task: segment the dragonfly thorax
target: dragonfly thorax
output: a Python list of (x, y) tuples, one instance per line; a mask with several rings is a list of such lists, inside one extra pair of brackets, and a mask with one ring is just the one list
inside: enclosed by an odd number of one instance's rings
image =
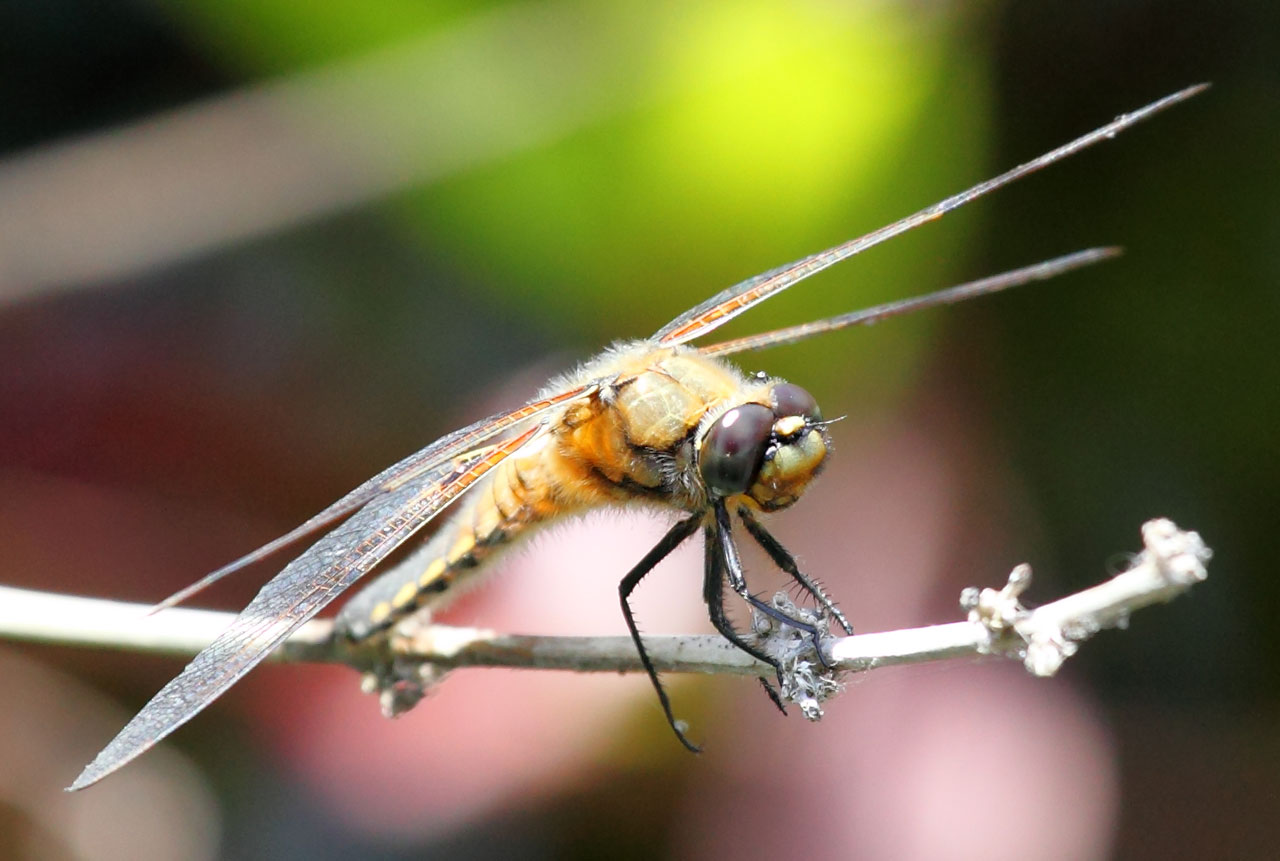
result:
[(792, 505), (821, 468), (829, 448), (816, 402), (806, 390), (794, 384), (777, 382), (768, 391), (768, 404), (751, 402), (732, 407), (716, 417), (699, 437), (696, 448), (699, 471), (710, 495), (718, 497), (744, 495), (763, 510), (776, 510)]

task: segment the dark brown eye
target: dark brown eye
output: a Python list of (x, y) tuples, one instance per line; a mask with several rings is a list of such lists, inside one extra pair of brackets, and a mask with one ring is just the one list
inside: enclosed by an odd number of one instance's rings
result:
[(746, 404), (730, 410), (720, 417), (707, 433), (700, 451), (700, 468), (706, 485), (719, 495), (726, 496), (743, 492), (751, 486), (761, 465), (771, 434), (774, 417), (773, 410), (758, 404)]
[(800, 416), (811, 421), (821, 421), (821, 414), (815, 399), (808, 391), (797, 385), (790, 383), (781, 383), (773, 387), (771, 398), (775, 416), (781, 418), (792, 416)]

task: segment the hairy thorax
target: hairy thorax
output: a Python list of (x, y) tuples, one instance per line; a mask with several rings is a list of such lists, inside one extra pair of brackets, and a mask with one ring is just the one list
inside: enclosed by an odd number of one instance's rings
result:
[(705, 505), (705, 490), (697, 479), (694, 448), (698, 427), (733, 403), (767, 396), (763, 382), (745, 378), (731, 366), (684, 348), (655, 348), (649, 343), (619, 345), (579, 372), (585, 376), (610, 381), (596, 397), (568, 408), (556, 433), (559, 481), (567, 490), (581, 494), (577, 502), (585, 506), (611, 502), (647, 501), (690, 511), (701, 510)]

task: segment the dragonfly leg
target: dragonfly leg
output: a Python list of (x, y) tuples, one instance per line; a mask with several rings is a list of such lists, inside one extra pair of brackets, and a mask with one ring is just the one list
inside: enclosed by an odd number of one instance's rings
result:
[(645, 648), (629, 602), (630, 595), (642, 579), (673, 550), (696, 531), (700, 520), (696, 517), (690, 517), (674, 525), (663, 537), (622, 580), (619, 585), (619, 594), (623, 615), (643, 666), (657, 694), (665, 716), (680, 742), (691, 752), (698, 753), (702, 750), (687, 738), (674, 717), (669, 699), (661, 683), (657, 672)]
[(778, 567), (790, 576), (821, 605), (824, 610), (837, 621), (847, 634), (852, 635), (853, 630), (846, 618), (833, 601), (826, 593), (819, 581), (804, 574), (789, 551), (745, 508), (740, 508), (738, 512), (748, 532), (766, 552)]
[(817, 626), (801, 619), (796, 618), (754, 595), (750, 592), (736, 547), (732, 539), (730, 520), (728, 512), (722, 502), (715, 505), (715, 517), (721, 537), (725, 569), (731, 587), (757, 611), (778, 621), (810, 635), (819, 661), (825, 668), (831, 669), (822, 653), (820, 641), (822, 633)]
[(719, 530), (709, 525), (705, 531), (706, 557), (704, 581), (704, 597), (713, 626), (736, 647), (773, 667), (778, 681), (777, 689), (764, 678), (759, 680), (772, 701), (782, 713), (786, 715), (786, 708), (779, 692), (783, 686), (783, 669), (780, 662), (743, 638), (733, 627), (724, 609), (725, 554), (721, 543)]

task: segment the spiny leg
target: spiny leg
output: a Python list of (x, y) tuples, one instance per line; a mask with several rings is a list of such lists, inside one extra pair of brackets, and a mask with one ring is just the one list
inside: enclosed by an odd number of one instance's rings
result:
[(745, 577), (745, 573), (732, 538), (728, 511), (722, 502), (715, 505), (715, 517), (720, 537), (726, 574), (729, 584), (738, 595), (758, 611), (778, 621), (815, 636), (819, 630), (812, 624), (796, 619), (752, 594), (749, 590)]
[(810, 635), (819, 661), (826, 668), (831, 669), (822, 652), (820, 640), (821, 633), (815, 625), (793, 617), (750, 593), (736, 547), (732, 540), (729, 515), (723, 503), (718, 503), (715, 507), (716, 522), (722, 535), (726, 571), (730, 584), (739, 595), (757, 610), (778, 621)]
[(629, 596), (643, 578), (674, 549), (696, 531), (699, 525), (698, 517), (690, 517), (674, 525), (663, 537), (622, 580), (619, 585), (620, 602), (625, 620), (643, 666), (654, 687), (667, 720), (680, 742), (691, 752), (698, 753), (702, 750), (690, 741), (679, 727), (674, 717), (669, 699), (660, 681), (656, 670), (644, 646), (629, 603)]
[(786, 715), (786, 710), (779, 691), (783, 685), (782, 668), (780, 662), (769, 656), (753, 644), (746, 641), (733, 627), (724, 609), (723, 593), (725, 566), (719, 531), (713, 524), (704, 529), (705, 555), (704, 586), (704, 599), (708, 607), (710, 619), (715, 627), (730, 643), (750, 655), (772, 666), (777, 676), (779, 686), (777, 690), (762, 677), (760, 682), (776, 706)]
[(741, 507), (738, 512), (748, 532), (782, 570), (790, 576), (804, 589), (837, 621), (847, 634), (852, 635), (853, 630), (844, 615), (822, 588), (821, 584), (801, 572), (794, 558), (787, 549), (758, 522), (747, 508)]

